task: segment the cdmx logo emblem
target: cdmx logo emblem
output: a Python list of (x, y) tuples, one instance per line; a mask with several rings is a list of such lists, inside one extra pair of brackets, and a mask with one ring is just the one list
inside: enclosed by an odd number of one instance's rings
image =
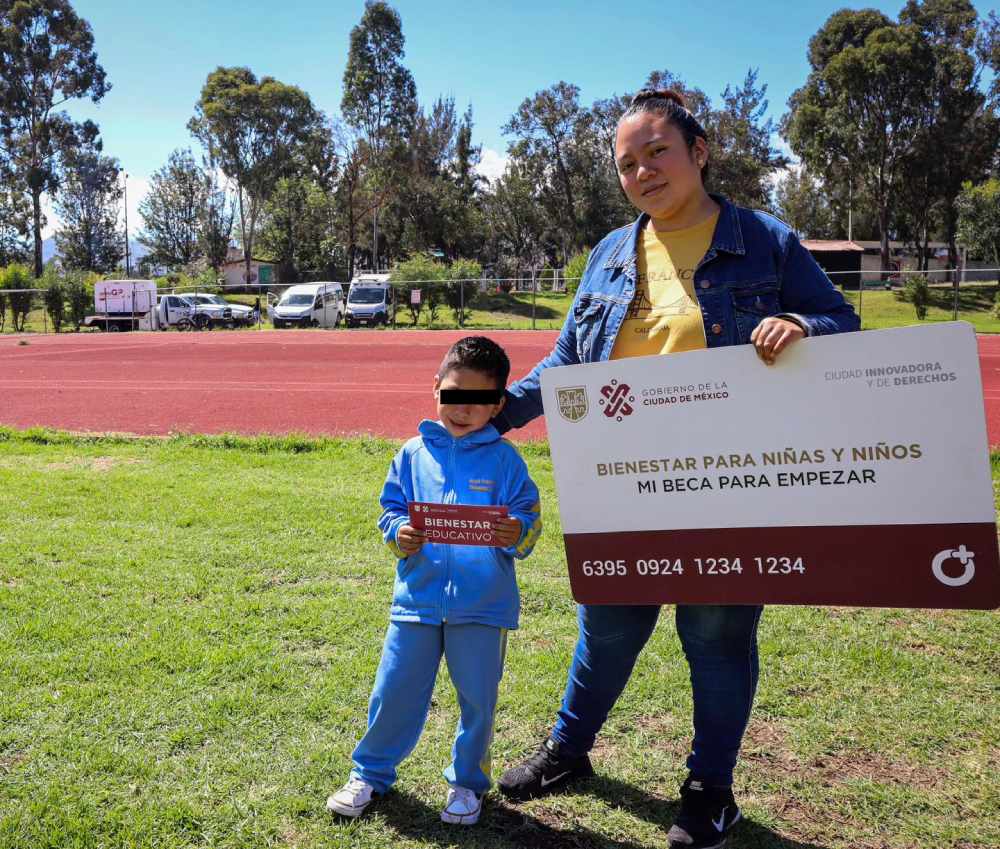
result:
[(622, 421), (623, 417), (631, 415), (634, 411), (633, 403), (635, 399), (628, 384), (612, 380), (609, 385), (603, 386), (600, 391), (603, 398), (598, 402), (603, 408), (604, 415), (617, 421)]

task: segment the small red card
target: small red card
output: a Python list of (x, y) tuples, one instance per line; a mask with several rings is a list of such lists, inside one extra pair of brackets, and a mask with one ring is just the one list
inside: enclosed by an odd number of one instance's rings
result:
[(495, 519), (508, 517), (508, 509), (503, 506), (483, 506), (459, 504), (446, 504), (419, 502), (409, 502), (408, 507), (411, 527), (424, 531), (429, 542), (450, 545), (500, 546), (492, 527)]

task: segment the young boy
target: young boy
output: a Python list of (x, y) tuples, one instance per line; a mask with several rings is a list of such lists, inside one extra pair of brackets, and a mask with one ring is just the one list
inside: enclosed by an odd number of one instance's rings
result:
[[(491, 786), (489, 757), (498, 687), (503, 667), (507, 630), (518, 626), (519, 598), (513, 560), (529, 555), (541, 531), (539, 494), (518, 452), (488, 423), (502, 408), (511, 364), (502, 348), (486, 337), (465, 337), (450, 347), (433, 382), (439, 422), (422, 421), (418, 436), (408, 441), (392, 461), (380, 500), (384, 510), (378, 524), (389, 547), (399, 558), (389, 625), (369, 706), (367, 732), (352, 753), (354, 768), (346, 785), (327, 799), (328, 810), (354, 818), (396, 781), (396, 767), (415, 747), (427, 715), (440, 658), (443, 653), (458, 696), (460, 714), (450, 764), (443, 773), (450, 787), (441, 817), (444, 822), (471, 826), (479, 820), (483, 795)], [(508, 517), (492, 521), (499, 547), (436, 544), (409, 524), (408, 501), (438, 503), (507, 506)]]

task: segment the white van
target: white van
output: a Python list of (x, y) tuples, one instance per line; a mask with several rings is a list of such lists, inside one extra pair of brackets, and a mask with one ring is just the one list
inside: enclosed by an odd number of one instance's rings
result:
[(344, 313), (343, 285), (335, 281), (293, 285), (286, 290), (276, 304), (268, 306), (268, 314), (275, 328), (290, 326), (297, 327), (316, 327), (333, 328), (338, 326)]
[(356, 278), (351, 284), (347, 300), (347, 307), (345, 322), (348, 327), (386, 325), (395, 318), (395, 303), (394, 292), (390, 284), (385, 280)]

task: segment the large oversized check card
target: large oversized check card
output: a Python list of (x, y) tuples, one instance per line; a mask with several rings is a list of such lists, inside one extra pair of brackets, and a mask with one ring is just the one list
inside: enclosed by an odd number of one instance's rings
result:
[(542, 387), (573, 596), (582, 603), (771, 603), (950, 608), (993, 608), (1000, 605), (1000, 563), (977, 346), (971, 325), (953, 323), (812, 338), (790, 346), (772, 367), (763, 366), (750, 345), (549, 369), (542, 373)]

